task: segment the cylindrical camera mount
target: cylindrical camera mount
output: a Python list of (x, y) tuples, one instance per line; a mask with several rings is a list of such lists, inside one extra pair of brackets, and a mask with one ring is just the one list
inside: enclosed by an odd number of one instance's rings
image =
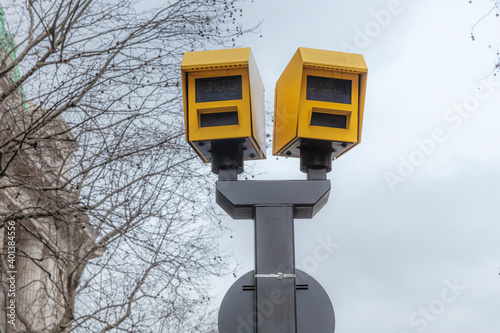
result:
[(244, 140), (240, 139), (225, 139), (221, 140), (213, 140), (211, 144), (211, 155), (212, 173), (218, 174), (222, 171), (226, 172), (227, 171), (235, 175), (243, 172), (244, 168)]
[(308, 173), (310, 180), (313, 173), (318, 175), (311, 178), (317, 178), (324, 179), (322, 175), (326, 178), (326, 173), (330, 172), (332, 168), (332, 157), (333, 149), (330, 141), (307, 139), (302, 139), (300, 145), (300, 170), (305, 173)]

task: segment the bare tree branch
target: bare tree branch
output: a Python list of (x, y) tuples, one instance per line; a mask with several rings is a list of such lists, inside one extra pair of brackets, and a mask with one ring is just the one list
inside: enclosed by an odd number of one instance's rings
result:
[(4, 28), (7, 20), (16, 37), (3, 30), (0, 43), (0, 240), (2, 244), (0, 301), (4, 309), (8, 301), (8, 227), (15, 223), (17, 283), (15, 326), (9, 326), (7, 313), (0, 315), (0, 324), (11, 332), (214, 332), (215, 318), (209, 309), (210, 299), (209, 277), (225, 272), (225, 254), (219, 253), (217, 242), (223, 229), (212, 199), (213, 178), (208, 167), (203, 167), (185, 143), (180, 79), (180, 62), (184, 52), (209, 48), (235, 46), (238, 37), (255, 29), (243, 29), (236, 20), (242, 15), (238, 0), (167, 0), (161, 8), (145, 9), (150, 3), (140, 0), (78, 0), (28, 1), (6, 0), (2, 4), (5, 15), (1, 17)]

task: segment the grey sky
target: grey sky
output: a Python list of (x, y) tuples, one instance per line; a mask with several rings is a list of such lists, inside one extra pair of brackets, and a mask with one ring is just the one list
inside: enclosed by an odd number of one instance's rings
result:
[[(268, 106), (272, 107), (275, 82), (299, 46), (341, 51), (344, 47), (353, 46), (364, 55), (369, 71), (362, 144), (334, 162), (329, 178), (333, 184), (329, 202), (314, 219), (296, 221), (296, 263), (321, 283), (330, 295), (337, 317), (337, 333), (498, 332), (500, 325), (500, 209), (499, 201), (500, 125), (500, 77), (491, 77), (488, 85), (475, 81), (490, 73), (495, 61), (495, 52), (487, 46), (500, 42), (500, 19), (493, 15), (476, 27), (476, 42), (470, 39), (470, 28), (494, 3), (486, 0), (462, 1), (318, 1), (280, 1), (256, 0), (244, 8), (244, 20), (250, 24), (262, 18), (262, 39), (258, 34), (246, 37), (239, 43), (251, 47), (264, 81)], [(222, 242), (222, 247), (231, 247), (241, 264), (240, 276), (253, 268), (253, 236), (252, 221), (224, 220), (232, 230)], [(266, 173), (258, 178), (275, 179), (304, 179), (298, 168), (299, 160), (275, 158), (268, 152), (268, 161), (255, 163), (256, 171)], [(215, 282), (221, 298), (235, 279), (229, 276)], [(362, 38), (359, 32), (367, 29), (372, 37)], [(390, 17), (379, 15), (392, 11)]]

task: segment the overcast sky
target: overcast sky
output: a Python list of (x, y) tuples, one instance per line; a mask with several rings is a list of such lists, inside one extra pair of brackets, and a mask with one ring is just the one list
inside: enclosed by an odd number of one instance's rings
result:
[[(364, 55), (369, 70), (362, 143), (333, 163), (333, 170), (328, 177), (333, 182), (329, 202), (313, 220), (296, 220), (296, 264), (321, 283), (331, 298), (337, 318), (336, 333), (412, 333), (417, 332), (498, 333), (500, 328), (500, 148), (500, 76), (490, 76), (484, 81), (478, 80), (489, 75), (495, 63), (496, 51), (487, 45), (500, 47), (500, 19), (493, 13), (476, 27), (476, 41), (470, 39), (471, 28), (495, 3), (487, 0), (421, 1), (402, 0), (362, 1), (297, 1), (255, 0), (244, 7), (244, 22), (251, 25), (262, 19), (261, 34), (245, 36), (240, 45), (251, 47), (265, 85), (268, 107), (272, 108), (275, 82), (299, 46), (340, 51), (348, 49)], [(238, 277), (253, 269), (253, 227), (251, 221), (233, 221), (228, 218), (224, 221), (231, 229), (220, 246), (232, 249), (241, 264)], [(254, 164), (260, 179), (304, 179), (297, 159), (276, 159), (269, 151), (267, 160)], [(225, 292), (236, 279), (231, 276), (216, 281), (220, 302)]]

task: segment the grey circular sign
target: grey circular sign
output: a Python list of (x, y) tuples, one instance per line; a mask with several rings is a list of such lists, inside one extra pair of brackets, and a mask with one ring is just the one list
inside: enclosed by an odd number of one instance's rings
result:
[[(332, 304), (326, 292), (321, 285), (308, 274), (300, 270), (296, 270), (296, 299), (297, 333), (334, 333), (335, 325), (335, 318)], [(241, 277), (230, 287), (223, 300), (219, 310), (218, 323), (219, 333), (255, 333), (255, 326), (256, 308), (254, 304), (254, 271), (250, 271)]]

